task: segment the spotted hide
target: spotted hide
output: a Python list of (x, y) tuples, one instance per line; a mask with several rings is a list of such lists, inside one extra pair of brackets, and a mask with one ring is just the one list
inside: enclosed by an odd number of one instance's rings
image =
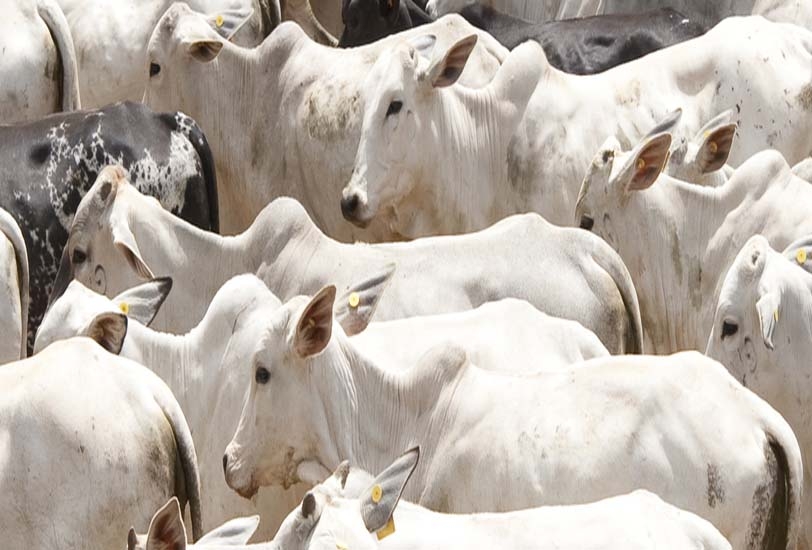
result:
[(29, 349), (33, 342), (33, 336), (46, 308), (74, 213), (82, 196), (92, 185), (101, 169), (108, 164), (119, 163), (129, 171), (132, 183), (141, 191), (158, 199), (164, 207), (201, 228), (218, 231), (217, 193), (213, 160), (206, 138), (194, 120), (181, 113), (155, 113), (142, 104), (120, 103), (102, 109), (53, 115), (29, 124), (0, 126), (0, 164), (6, 168), (0, 176), (0, 206), (10, 213), (21, 227), (28, 249), (31, 283), (31, 300), (29, 320)]

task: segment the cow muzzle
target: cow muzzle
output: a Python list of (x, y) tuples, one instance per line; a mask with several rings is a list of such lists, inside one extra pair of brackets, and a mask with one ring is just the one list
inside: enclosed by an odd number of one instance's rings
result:
[(367, 209), (367, 204), (365, 198), (358, 192), (353, 191), (345, 194), (340, 201), (340, 205), (342, 214), (345, 219), (360, 228), (366, 228), (370, 221), (366, 215)]

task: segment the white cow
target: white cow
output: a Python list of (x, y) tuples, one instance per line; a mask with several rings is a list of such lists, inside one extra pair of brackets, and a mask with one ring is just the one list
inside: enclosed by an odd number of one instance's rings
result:
[[(272, 542), (244, 547), (255, 518), (240, 518), (206, 536), (221, 541), (226, 540), (232, 550), (331, 550), (335, 548), (424, 550), (434, 548), (453, 550), (516, 549), (556, 550), (562, 548), (592, 548), (702, 550), (729, 550), (730, 543), (706, 520), (667, 504), (654, 494), (642, 490), (584, 505), (542, 507), (515, 512), (491, 514), (454, 515), (438, 513), (408, 502), (400, 502), (401, 494), (418, 463), (419, 449), (412, 449), (398, 459), (368, 484), (356, 498), (347, 493), (348, 462), (342, 463), (333, 475), (307, 493), (299, 506), (292, 510)], [(204, 548), (207, 544), (187, 545), (182, 516), (176, 499), (172, 499), (154, 515), (146, 536), (130, 535), (128, 550), (144, 550), (148, 548)]]
[(0, 22), (0, 50), (2, 54), (0, 73), (0, 123), (9, 123), (29, 121), (56, 112), (80, 109), (79, 82), (77, 62), (70, 30), (64, 14), (55, 0), (1, 0), (2, 15)]
[(426, 4), (426, 11), (436, 17), (450, 13), (460, 12), (467, 5), (479, 2), (514, 16), (536, 22), (593, 16), (601, 12), (604, 0), (429, 0)]
[(769, 150), (757, 154), (738, 168), (724, 185), (715, 188), (701, 187), (658, 174), (668, 153), (670, 138), (669, 133), (658, 133), (647, 137), (620, 161), (614, 159), (619, 146), (617, 140), (611, 137), (598, 152), (583, 181), (574, 218), (606, 240), (621, 256), (631, 272), (639, 295), (647, 349), (661, 354), (687, 349), (704, 350), (711, 327), (714, 306), (726, 270), (748, 237), (761, 232), (777, 246), (785, 246), (797, 238), (812, 233), (812, 222), (806, 205), (812, 203), (812, 185), (794, 175), (780, 153)]
[(737, 548), (761, 545), (762, 533), (770, 532), (777, 548), (794, 548), (800, 523), (801, 461), (797, 441), (784, 419), (763, 401), (740, 385), (717, 363), (695, 352), (666, 356), (596, 358), (566, 372), (516, 376), (482, 370), (468, 362), (464, 351), (455, 345), (439, 346), (408, 371), (386, 371), (359, 352), (333, 319), (335, 287), (325, 287), (311, 300), (300, 296), (273, 312), (251, 358), (247, 397), (239, 425), (223, 459), (228, 485), (249, 498), (263, 485), (289, 485), (300, 480), (317, 483), (345, 457), (366, 471), (379, 471), (392, 460), (391, 450), (420, 444), (424, 458), (404, 496), (435, 511), (460, 513), (511, 511), (540, 505), (585, 503), (642, 488), (655, 492), (670, 503), (709, 519)]
[[(323, 235), (297, 201), (280, 197), (266, 207), (247, 231), (235, 237), (224, 237), (201, 230), (163, 210), (156, 200), (144, 196), (126, 181), (126, 174), (119, 166), (104, 169), (77, 209), (57, 279), (66, 285), (73, 277), (100, 294), (114, 295), (155, 274), (172, 277), (176, 286), (160, 314), (155, 327), (179, 333), (196, 325), (219, 286), (236, 274), (255, 273), (282, 299), (313, 292), (332, 281), (343, 289), (397, 265), (397, 269), (375, 315), (381, 320), (472, 309), (484, 303), (510, 297), (524, 299), (549, 315), (577, 321), (595, 333), (612, 353), (640, 352), (642, 332), (636, 294), (624, 264), (604, 241), (580, 230), (554, 227), (535, 214), (514, 216), (476, 234), (434, 238), (394, 244), (343, 244)], [(58, 296), (65, 288), (56, 287), (53, 296)]]
[(189, 502), (195, 539), (200, 535), (199, 483), (195, 451), (184, 416), (171, 391), (157, 376), (135, 362), (109, 354), (89, 338), (76, 338), (53, 345), (32, 358), (2, 366), (0, 370), (0, 468), (0, 526), (4, 549), (80, 548), (84, 550), (108, 550), (121, 547), (121, 538), (130, 525), (147, 525), (154, 509), (174, 494)]
[(0, 208), (0, 364), (25, 358), (27, 354), (27, 332), (29, 299), (29, 270), (27, 250), (22, 233), (17, 223), (8, 212)]
[[(392, 45), (413, 38), (412, 55), (430, 52), (435, 41), (426, 35), (435, 35), (438, 50), (471, 33), (473, 28), (457, 15), (353, 50), (328, 48), (311, 41), (300, 28), (290, 22), (282, 24), (261, 46), (251, 51), (229, 43), (212, 30), (203, 17), (178, 3), (161, 18), (150, 40), (148, 55), (154, 74), (148, 81), (145, 100), (153, 109), (179, 109), (196, 119), (205, 130), (217, 163), (222, 230), (227, 234), (244, 230), (264, 206), (278, 196), (291, 196), (301, 201), (321, 229), (334, 238), (351, 242), (355, 236), (377, 240), (393, 237), (385, 228), (371, 228), (364, 235), (344, 222), (338, 207), (342, 187), (349, 177), (360, 134), (363, 80), (380, 53)], [(461, 80), (472, 87), (489, 82), (507, 50), (482, 31), (483, 38)]]
[[(796, 432), (804, 457), (812, 457), (812, 411), (810, 401), (812, 386), (810, 382), (808, 357), (812, 354), (812, 276), (797, 264), (808, 264), (809, 246), (796, 249), (789, 260), (771, 248), (765, 237), (758, 235), (749, 239), (728, 270), (721, 289), (706, 352), (710, 356), (722, 362), (736, 378), (774, 406), (784, 416)], [(804, 510), (812, 510), (812, 470), (805, 461)]]
[[(108, 0), (55, 0), (62, 6), (72, 33), (79, 62), (79, 83), (83, 103), (86, 108), (97, 108), (122, 100), (141, 101), (144, 94), (145, 73), (147, 69), (147, 43), (158, 20), (175, 0), (123, 0), (113, 4)], [(280, 22), (280, 11), (278, 0), (185, 0), (192, 8), (205, 14), (210, 26), (219, 33), (239, 44), (248, 47), (257, 46)]]
[(733, 107), (739, 131), (729, 159), (735, 167), (755, 153), (769, 147), (780, 150), (792, 164), (812, 152), (812, 32), (794, 25), (773, 23), (759, 17), (729, 18), (705, 35), (653, 53), (599, 74), (583, 76), (565, 74), (550, 67), (540, 48), (523, 45), (512, 52), (490, 84), (477, 91), (451, 85), (464, 64), (472, 43), (464, 39), (445, 51), (443, 71), (417, 65), (402, 44), (381, 55), (363, 86), (364, 121), (353, 174), (342, 194), (342, 209), (347, 219), (362, 226), (375, 220), (406, 237), (477, 230), (515, 211), (537, 211), (554, 224), (569, 224), (583, 174), (600, 144), (610, 135), (617, 135), (626, 148), (634, 144), (657, 122), (679, 106), (683, 109), (678, 138), (692, 138), (709, 117)]
[(812, 29), (812, 5), (807, 0), (756, 0), (751, 14), (762, 16), (773, 21), (791, 23), (802, 26), (808, 29)]

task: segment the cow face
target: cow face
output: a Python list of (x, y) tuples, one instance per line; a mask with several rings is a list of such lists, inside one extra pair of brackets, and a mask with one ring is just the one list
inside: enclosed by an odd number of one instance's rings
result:
[(458, 79), (476, 43), (476, 34), (456, 42), (446, 53), (429, 63), (425, 57), (433, 48), (434, 36), (424, 36), (398, 46), (380, 57), (367, 77), (364, 87), (364, 101), (365, 109), (361, 138), (351, 179), (342, 194), (341, 209), (345, 219), (364, 228), (383, 207), (394, 210), (395, 206), (409, 201), (407, 197), (427, 191), (415, 188), (415, 183), (421, 180), (420, 168), (433, 162), (430, 144), (416, 142), (420, 135), (438, 132), (434, 125), (442, 120), (438, 90), (451, 85)]
[(62, 257), (51, 299), (51, 304), (64, 292), (71, 280), (76, 279), (92, 290), (101, 294), (119, 291), (132, 287), (144, 280), (155, 278), (142, 258), (130, 226), (126, 194), (133, 189), (126, 180), (127, 175), (123, 168), (116, 166), (108, 166), (101, 171), (95, 183), (79, 204)]
[(803, 365), (798, 365), (798, 359), (806, 357), (809, 352), (808, 342), (812, 341), (812, 332), (806, 311), (809, 306), (812, 277), (794, 260), (789, 260), (771, 248), (764, 237), (758, 235), (750, 238), (737, 256), (724, 279), (709, 338), (706, 353), (726, 366), (731, 373), (745, 385), (752, 388), (771, 403), (788, 403), (794, 401), (783, 397), (787, 374), (797, 372), (795, 366), (805, 370), (806, 360), (801, 359)]
[(184, 3), (176, 3), (169, 8), (158, 22), (148, 43), (147, 52), (148, 63), (144, 73), (145, 81), (144, 101), (154, 109), (161, 110), (173, 105), (172, 111), (180, 105), (192, 113), (200, 112), (199, 108), (205, 107), (196, 103), (199, 94), (196, 86), (189, 86), (187, 82), (202, 82), (209, 79), (214, 67), (210, 63), (215, 60), (226, 42), (251, 19), (252, 10), (227, 10), (213, 14), (206, 15), (195, 12)]
[(615, 246), (615, 238), (611, 220), (613, 216), (621, 215), (632, 193), (644, 190), (651, 186), (658, 177), (666, 162), (671, 142), (671, 134), (661, 133), (644, 139), (635, 149), (628, 153), (619, 153), (620, 145), (615, 137), (608, 138), (592, 161), (582, 184), (576, 204), (575, 223), (581, 228), (593, 231)]
[[(328, 438), (326, 432), (334, 419), (328, 419), (320, 392), (322, 383), (331, 384), (323, 369), (341, 368), (338, 345), (331, 341), (335, 287), (329, 285), (310, 300), (295, 298), (274, 313), (266, 331), (253, 355), (250, 382), (241, 418), (235, 434), (226, 451), (223, 462), (227, 484), (248, 499), (263, 485), (281, 485), (286, 488), (301, 480), (300, 467), (315, 468), (322, 473), (326, 470), (313, 462), (319, 442)], [(337, 387), (327, 390), (334, 399), (342, 389)]]

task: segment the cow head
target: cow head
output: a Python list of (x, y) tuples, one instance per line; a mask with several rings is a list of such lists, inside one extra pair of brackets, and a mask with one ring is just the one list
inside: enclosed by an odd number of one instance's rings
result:
[(395, 269), (388, 265), (383, 271), (350, 288), (337, 303), (335, 286), (326, 286), (310, 300), (305, 297), (294, 298), (272, 314), (263, 335), (252, 356), (249, 387), (241, 418), (235, 434), (225, 453), (224, 466), (227, 484), (248, 499), (263, 485), (280, 485), (287, 487), (301, 480), (315, 483), (327, 469), (320, 461), (321, 442), (330, 440), (329, 431), (333, 418), (326, 410), (325, 399), (331, 404), (342, 402), (339, 393), (346, 390), (341, 381), (346, 379), (345, 353), (342, 347), (348, 334), (355, 334), (365, 329)]
[(647, 189), (654, 183), (661, 172), (668, 158), (671, 136), (667, 133), (658, 133), (647, 137), (629, 153), (620, 153), (620, 144), (615, 137), (608, 138), (593, 160), (582, 183), (576, 203), (575, 216), (575, 223), (582, 228), (593, 231), (607, 240), (610, 244), (615, 245), (611, 217), (617, 215), (623, 216), (623, 210), (632, 194)]
[(809, 309), (812, 304), (812, 276), (800, 265), (806, 261), (806, 252), (799, 248), (792, 260), (771, 248), (765, 237), (757, 235), (750, 238), (739, 253), (727, 272), (722, 285), (706, 350), (707, 355), (722, 362), (734, 376), (770, 402), (785, 403), (794, 401), (781, 395), (787, 385), (785, 379), (789, 373), (801, 372), (805, 369), (812, 339), (812, 328), (809, 318)]
[[(72, 281), (60, 298), (55, 301), (49, 309), (38, 329), (34, 349), (35, 354), (55, 341), (82, 335), (94, 337), (101, 342), (113, 342), (118, 335), (109, 331), (117, 327), (111, 321), (109, 314), (122, 314), (147, 326), (151, 323), (172, 288), (172, 278), (158, 278), (132, 288), (110, 299), (89, 289), (78, 281)], [(107, 348), (111, 349), (120, 348), (125, 334), (121, 334), (121, 341)]]
[(684, 181), (700, 184), (704, 184), (709, 180), (706, 176), (722, 169), (725, 165), (729, 156), (737, 128), (737, 124), (733, 119), (733, 109), (719, 114), (702, 127), (692, 139), (684, 141), (673, 149), (665, 171), (671, 176)]
[(432, 162), (429, 143), (421, 143), (421, 135), (431, 132), (438, 120), (435, 116), (436, 90), (452, 85), (459, 77), (477, 41), (476, 35), (471, 35), (457, 42), (446, 51), (429, 62), (427, 57), (434, 48), (435, 36), (423, 36), (403, 43), (381, 55), (366, 78), (363, 88), (365, 109), (361, 139), (352, 176), (342, 195), (341, 206), (342, 213), (347, 220), (363, 228), (368, 224), (381, 206), (397, 204), (414, 191), (415, 182), (419, 177), (414, 168)]
[[(412, 28), (414, 24), (407, 4), (409, 0), (343, 0), (341, 12), (344, 29), (338, 43), (339, 47), (352, 47), (371, 43), (386, 36)], [(416, 24), (428, 22), (429, 18), (427, 14)], [(419, 10), (418, 6), (413, 6), (413, 10)]]
[(71, 280), (76, 279), (92, 290), (102, 294), (119, 291), (133, 286), (146, 279), (153, 279), (154, 275), (143, 259), (131, 227), (130, 208), (133, 200), (158, 201), (141, 195), (129, 184), (125, 170), (118, 166), (108, 166), (102, 170), (94, 184), (79, 204), (62, 257), (51, 298), (51, 305), (64, 292)]
[(227, 10), (207, 15), (196, 12), (183, 3), (174, 3), (164, 14), (158, 22), (148, 43), (147, 52), (147, 65), (144, 70), (145, 86), (144, 102), (156, 110), (174, 111), (180, 106), (191, 113), (198, 113), (206, 105), (198, 105), (194, 102), (200, 95), (194, 86), (189, 86), (188, 82), (204, 82), (213, 69), (211, 65), (227, 42), (251, 19), (253, 10)]
[(379, 547), (378, 541), (395, 532), (393, 515), (408, 481), (417, 466), (419, 458), (419, 448), (413, 448), (397, 459), (379, 475), (363, 490), (358, 498), (346, 498), (337, 481), (341, 467), (349, 468), (346, 462), (325, 482), (315, 487), (306, 494), (300, 507), (291, 512), (282, 524), (274, 539), (275, 544), (287, 549), (333, 550), (337, 548), (368, 549), (372, 550)]
[[(185, 550), (187, 547), (186, 531), (180, 506), (176, 497), (172, 497), (167, 503), (156, 512), (151, 521), (146, 535), (137, 535), (134, 529), (129, 529), (127, 550)], [(200, 538), (196, 544), (187, 546), (190, 548), (205, 547), (219, 548), (226, 547), (233, 547), (237, 549), (245, 546), (259, 525), (259, 516), (251, 516), (231, 520)]]

